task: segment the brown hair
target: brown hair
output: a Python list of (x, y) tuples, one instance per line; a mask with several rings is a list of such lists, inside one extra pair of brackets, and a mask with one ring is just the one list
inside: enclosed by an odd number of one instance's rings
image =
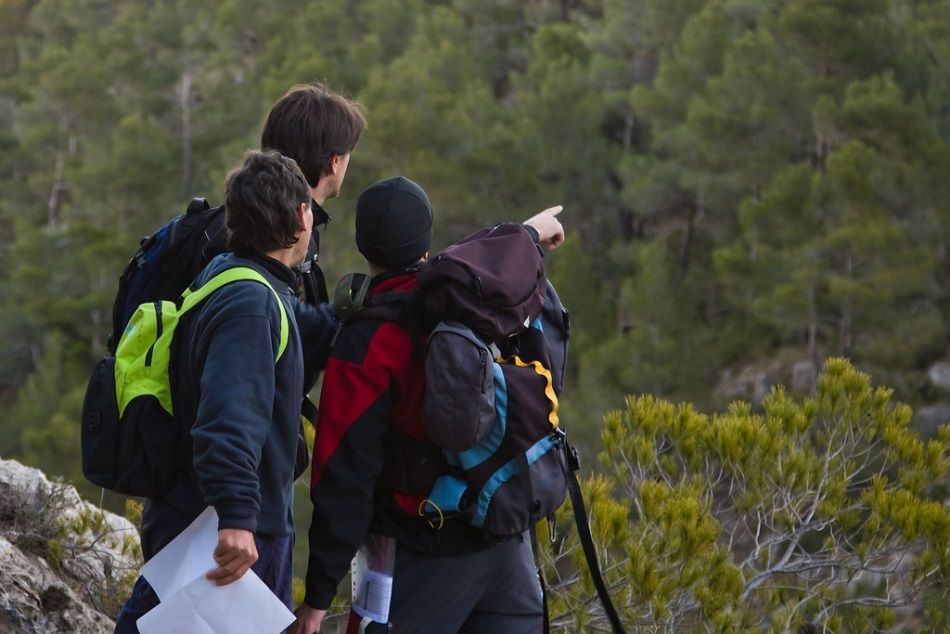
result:
[(315, 187), (325, 172), (332, 155), (346, 155), (352, 151), (366, 125), (365, 115), (360, 104), (330, 90), (321, 83), (296, 85), (274, 104), (265, 123), (261, 140), (261, 148), (275, 150), (297, 162), (310, 186)]
[(300, 203), (310, 203), (310, 189), (299, 167), (293, 160), (274, 151), (251, 151), (246, 154), (242, 165), (233, 169), (227, 177), (224, 202), (228, 234), (228, 248), (232, 250), (243, 250), (264, 253), (292, 246), (296, 243), (299, 230), (298, 211)]

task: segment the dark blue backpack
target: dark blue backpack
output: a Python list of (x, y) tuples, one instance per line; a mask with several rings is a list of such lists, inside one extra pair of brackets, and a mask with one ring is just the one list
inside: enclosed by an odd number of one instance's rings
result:
[[(175, 301), (214, 257), (227, 250), (227, 232), (223, 205), (212, 208), (205, 198), (193, 198), (184, 213), (170, 220), (149, 236), (143, 238), (137, 251), (120, 277), (118, 292), (113, 307), (113, 323), (108, 345), (109, 353), (113, 354), (123, 331), (136, 308), (143, 303), (165, 300)], [(300, 269), (299, 274), (302, 294), (308, 303), (317, 304), (329, 301), (322, 271), (316, 264), (319, 253), (317, 231), (313, 231), (307, 259)], [(315, 218), (315, 224), (324, 224), (330, 219), (324, 215)]]
[(108, 345), (109, 353), (114, 353), (119, 340), (132, 314), (140, 304), (164, 300), (176, 300), (214, 256), (226, 249), (226, 229), (223, 207), (212, 208), (205, 198), (194, 198), (184, 213), (170, 220), (151, 235), (143, 238), (137, 251), (120, 277), (118, 292), (113, 307), (113, 325)]

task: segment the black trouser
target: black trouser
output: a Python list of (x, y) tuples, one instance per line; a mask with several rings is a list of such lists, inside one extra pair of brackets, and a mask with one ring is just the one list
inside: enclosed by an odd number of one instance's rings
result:
[(526, 532), (520, 537), (472, 554), (446, 557), (430, 556), (397, 546), (390, 617), (394, 634), (465, 632), (469, 634), (522, 634), (542, 631), (542, 596), (529, 536)]

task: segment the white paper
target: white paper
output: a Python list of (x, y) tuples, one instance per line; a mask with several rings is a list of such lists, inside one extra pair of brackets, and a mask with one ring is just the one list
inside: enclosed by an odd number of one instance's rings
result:
[(388, 619), (391, 600), (396, 549), (396, 540), (391, 537), (369, 534), (351, 562), (352, 611), (358, 615), (379, 623), (388, 623)]
[(388, 622), (393, 580), (391, 576), (372, 570), (365, 570), (357, 594), (352, 603), (352, 610), (360, 616), (370, 618), (374, 621), (382, 623)]
[(213, 556), (218, 537), (218, 517), (213, 507), (208, 507), (180, 534), (142, 567), (141, 574), (154, 589), (160, 600), (160, 604), (138, 619), (137, 624), (140, 634), (163, 634), (171, 632), (187, 632), (191, 634), (219, 634), (239, 632), (279, 633), (295, 621), (295, 617), (251, 569), (231, 585), (219, 586), (206, 578), (208, 572), (218, 567)]
[(202, 575), (182, 588), (167, 600), (138, 619), (137, 626), (141, 634), (166, 634), (170, 632), (186, 632), (190, 634), (220, 634), (240, 632), (275, 634), (281, 632), (295, 621), (295, 616), (271, 591), (252, 570), (238, 580), (225, 586), (219, 586)]
[(163, 603), (179, 590), (199, 577), (204, 577), (209, 571), (218, 567), (213, 556), (218, 537), (218, 517), (213, 507), (207, 507), (188, 527), (141, 568), (141, 574), (154, 590)]

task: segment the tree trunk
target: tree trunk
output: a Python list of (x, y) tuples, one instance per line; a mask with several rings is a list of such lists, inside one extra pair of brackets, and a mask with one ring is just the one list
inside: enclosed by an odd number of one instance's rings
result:
[(185, 197), (192, 195), (193, 175), (193, 134), (191, 118), (191, 93), (192, 71), (189, 65), (182, 75), (180, 97), (182, 136), (182, 152), (183, 186)]
[(64, 153), (58, 152), (55, 160), (53, 180), (47, 210), (47, 227), (51, 229), (59, 225), (59, 210), (61, 198), (61, 194), (65, 189), (65, 184), (63, 180), (63, 176), (65, 161)]
[[(840, 345), (841, 355), (847, 358), (850, 357), (853, 341), (853, 309), (849, 299), (845, 299), (842, 308), (842, 316), (840, 324), (840, 335), (841, 341)], [(853, 274), (853, 260), (850, 254), (845, 257), (845, 269), (847, 278), (852, 280)]]
[(47, 228), (54, 228), (58, 226), (60, 221), (60, 209), (63, 201), (63, 197), (68, 189), (68, 185), (65, 180), (65, 164), (68, 157), (76, 154), (78, 143), (75, 135), (70, 135), (67, 141), (67, 146), (65, 150), (56, 154), (53, 179), (47, 210)]
[(634, 132), (636, 123), (636, 119), (633, 112), (628, 111), (625, 117), (622, 143), (624, 151), (629, 151), (632, 145)]
[(676, 285), (679, 286), (683, 283), (688, 272), (691, 255), (691, 247), (694, 236), (696, 220), (703, 210), (703, 194), (701, 186), (695, 199), (697, 200), (688, 202), (689, 208), (687, 219), (687, 225), (678, 265)]
[(809, 286), (807, 291), (808, 313), (809, 321), (807, 335), (807, 345), (809, 357), (812, 361), (813, 365), (817, 371), (819, 368), (819, 361), (817, 353), (817, 310), (815, 304), (815, 290), (814, 286)]

